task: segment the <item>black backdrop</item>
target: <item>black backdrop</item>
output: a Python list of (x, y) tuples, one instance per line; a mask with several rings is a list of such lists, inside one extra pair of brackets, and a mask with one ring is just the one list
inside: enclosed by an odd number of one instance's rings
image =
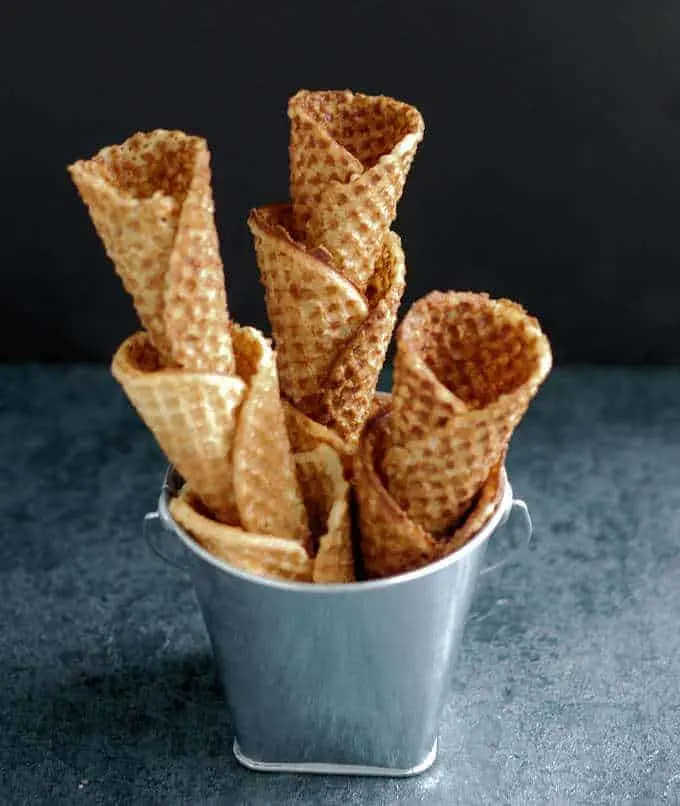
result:
[(103, 3), (81, 0), (0, 1), (0, 295), (0, 357), (14, 359), (105, 359), (135, 326), (135, 317), (64, 169), (67, 163), (140, 130), (158, 127), (180, 128), (208, 137), (212, 150), (217, 216), (232, 313), (239, 321), (264, 325), (264, 307), (245, 218), (249, 207), (287, 197), (287, 97), (299, 88), (345, 88), (390, 94), (419, 106), (428, 127), (401, 203), (396, 228), (404, 238), (409, 268), (409, 301), (434, 288), (483, 289), (520, 300), (541, 319), (553, 339), (558, 359), (631, 362), (680, 360), (680, 131), (680, 5), (674, 0), (515, 0), (413, 0), (409, 3), (381, 0), (342, 3), (205, 0), (120, 0)]

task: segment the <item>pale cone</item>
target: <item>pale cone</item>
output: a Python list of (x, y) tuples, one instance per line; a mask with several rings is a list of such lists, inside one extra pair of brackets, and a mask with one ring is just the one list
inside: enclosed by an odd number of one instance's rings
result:
[(349, 484), (344, 480), (342, 463), (336, 453), (327, 446), (323, 445), (310, 452), (295, 455), (296, 467), (316, 545), (310, 545), (311, 552), (306, 551), (300, 543), (290, 539), (248, 532), (236, 527), (216, 522), (203, 509), (201, 502), (188, 485), (170, 502), (170, 512), (175, 521), (211, 554), (235, 567), (260, 576), (321, 584), (335, 584), (355, 581), (354, 563), (349, 505)]
[(283, 396), (303, 414), (334, 432), (354, 451), (361, 430), (370, 412), (377, 382), (394, 326), (405, 283), (405, 263), (400, 241), (396, 233), (387, 233), (365, 293), (361, 292), (335, 269), (323, 248), (308, 250), (289, 235), (291, 208), (287, 205), (271, 205), (251, 211), (248, 222), (254, 237), (257, 260), (266, 295), (266, 304), (276, 346), (280, 383)]
[(74, 162), (69, 170), (107, 252), (133, 301), (140, 319), (165, 365), (182, 367), (194, 371), (233, 374), (234, 368), (223, 269), (214, 219), (209, 150), (205, 140), (179, 132), (159, 129), (148, 133), (137, 133), (122, 144), (104, 148), (91, 159)]
[(201, 512), (200, 501), (186, 487), (179, 496), (171, 500), (169, 510), (174, 520), (209, 553), (230, 565), (258, 576), (297, 581), (312, 581), (314, 563), (300, 543), (290, 539), (253, 533), (213, 520)]
[(354, 458), (354, 483), (360, 531), (360, 548), (366, 578), (380, 578), (392, 576), (421, 568), (454, 552), (479, 532), (496, 510), (502, 498), (504, 478), (503, 456), (492, 468), (462, 523), (449, 534), (437, 537), (428, 532), (410, 518), (386, 488), (380, 472), (380, 467), (386, 439), (390, 429), (390, 412), (389, 406), (369, 420), (363, 432), (359, 447)]
[(384, 96), (371, 96), (343, 91), (314, 91), (302, 90), (290, 99), (288, 109), (291, 126), (289, 153), (290, 165), (290, 190), (293, 209), (292, 233), (309, 247), (324, 247), (329, 253), (337, 270), (361, 290), (367, 287), (386, 235), (396, 216), (396, 209), (416, 150), (423, 137), (424, 125), (421, 115), (414, 107)]
[(411, 520), (433, 535), (445, 532), (466, 512), (491, 471), (505, 453), (514, 430), (550, 369), (552, 360), (549, 343), (536, 320), (514, 302), (490, 299), (486, 294), (433, 292), (413, 305), (398, 330), (393, 379), (393, 408), (381, 468), (390, 493)]
[(161, 367), (158, 354), (144, 333), (136, 334), (124, 342), (113, 359), (112, 371), (141, 417), (156, 438), (162, 450), (204, 504), (218, 519), (254, 533), (291, 538), (306, 546), (309, 536), (306, 514), (296, 476), (279, 395), (274, 354), (267, 340), (255, 329), (234, 326), (232, 331), (238, 376), (230, 376), (217, 373), (201, 373)]
[(297, 471), (313, 534), (319, 536), (314, 559), (313, 581), (318, 584), (346, 583), (355, 581), (354, 556), (351, 536), (350, 487), (345, 479), (342, 461), (336, 452), (327, 445), (320, 445), (312, 451), (295, 455)]

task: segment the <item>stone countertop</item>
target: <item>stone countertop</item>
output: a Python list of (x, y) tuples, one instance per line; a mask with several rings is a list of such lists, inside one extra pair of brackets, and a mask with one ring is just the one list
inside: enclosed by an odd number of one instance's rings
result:
[(140, 535), (143, 514), (154, 507), (165, 463), (157, 447), (104, 368), (9, 366), (0, 369), (0, 802), (10, 804), (203, 804), (381, 804), (404, 803), (519, 804), (680, 803), (680, 369), (556, 369), (515, 436), (508, 465), (515, 493), (529, 502), (537, 537), (521, 562), (481, 580), (443, 716), (438, 761), (428, 773), (410, 780), (259, 775), (242, 769), (232, 757), (230, 717), (215, 684), (209, 645), (189, 581), (153, 556)]

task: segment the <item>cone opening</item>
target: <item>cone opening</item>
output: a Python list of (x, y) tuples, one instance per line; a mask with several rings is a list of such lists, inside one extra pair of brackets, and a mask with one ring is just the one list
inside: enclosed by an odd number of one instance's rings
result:
[(120, 145), (108, 147), (99, 152), (91, 161), (91, 168), (124, 195), (140, 201), (153, 197), (157, 193), (174, 200), (180, 207), (188, 192), (194, 172), (194, 165), (199, 139), (179, 132), (157, 130), (153, 132), (136, 134)]
[(114, 358), (114, 366), (124, 365), (129, 369), (144, 374), (149, 374), (165, 368), (158, 350), (154, 347), (147, 333), (141, 332), (128, 338), (121, 347), (118, 354)]
[(333, 139), (361, 163), (366, 170), (372, 168), (381, 157), (391, 152), (407, 135), (420, 129), (420, 115), (413, 107), (383, 96), (370, 96), (343, 91), (300, 92), (291, 100), (291, 110), (298, 109), (309, 117)]
[(292, 235), (295, 231), (293, 225), (293, 205), (286, 203), (276, 203), (255, 208), (249, 213), (248, 224), (256, 239), (263, 236), (280, 239), (282, 245), (298, 250), (310, 258), (320, 262), (327, 268), (333, 270), (342, 281), (358, 292), (354, 284), (336, 271), (330, 254), (324, 246), (309, 248), (303, 240), (296, 240)]
[(443, 385), (472, 410), (484, 408), (502, 396), (514, 392), (525, 384), (540, 370), (544, 351), (542, 335), (536, 323), (520, 306), (505, 300), (493, 300), (485, 295), (434, 292), (415, 304), (405, 319), (399, 334), (399, 344), (402, 351), (417, 354)]
[(254, 375), (258, 372), (265, 357), (266, 342), (260, 334), (252, 328), (232, 325), (231, 329), (236, 367), (236, 373), (246, 385), (250, 386)]
[(288, 240), (293, 240), (289, 234), (292, 230), (293, 220), (293, 209), (291, 205), (287, 203), (276, 203), (259, 207), (251, 210), (248, 221), (249, 226), (264, 229), (270, 234), (276, 234), (286, 238)]

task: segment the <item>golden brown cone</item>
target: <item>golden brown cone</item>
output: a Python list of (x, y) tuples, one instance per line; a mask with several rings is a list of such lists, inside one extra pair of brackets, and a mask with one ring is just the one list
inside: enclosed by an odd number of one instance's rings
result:
[(323, 381), (337, 352), (367, 318), (369, 310), (368, 301), (354, 286), (334, 270), (321, 250), (309, 252), (289, 236), (286, 227), (290, 221), (290, 205), (273, 205), (252, 210), (247, 222), (253, 234), (258, 265), (264, 286), (268, 315), (274, 335), (281, 388), (284, 395), (298, 406), (308, 398), (319, 395)]
[(235, 567), (259, 576), (279, 579), (311, 582), (314, 563), (305, 550), (298, 542), (284, 538), (247, 532), (239, 528), (215, 521), (201, 513), (200, 501), (185, 488), (181, 494), (170, 502), (170, 513), (178, 524), (205, 549), (219, 559)]
[(382, 466), (387, 488), (409, 518), (434, 535), (446, 531), (468, 508), (492, 469), (506, 450), (513, 431), (551, 367), (551, 348), (537, 321), (514, 302), (490, 299), (486, 294), (433, 292), (413, 305), (398, 330), (393, 380), (393, 407)]
[(248, 222), (254, 237), (258, 264), (266, 293), (266, 303), (275, 341), (282, 394), (304, 414), (336, 432), (342, 441), (354, 446), (369, 412), (405, 284), (405, 265), (400, 240), (393, 232), (387, 234), (366, 293), (362, 294), (334, 269), (323, 249), (309, 251), (288, 235), (291, 211), (289, 205), (271, 205), (252, 211)]
[(159, 129), (148, 133), (138, 133), (121, 144), (105, 148), (92, 158), (75, 162), (69, 170), (107, 252), (133, 301), (140, 319), (165, 364), (179, 366), (192, 371), (233, 373), (234, 365), (223, 271), (214, 219), (209, 152), (206, 140), (179, 132)]
[(137, 334), (124, 342), (113, 359), (112, 372), (169, 459), (205, 505), (219, 519), (252, 532), (291, 538), (305, 544), (308, 539), (307, 518), (297, 481), (278, 391), (274, 354), (267, 342), (255, 329), (233, 327), (233, 340), (240, 377), (211, 373), (194, 373), (172, 368), (160, 368), (158, 355), (144, 333)]
[(319, 538), (314, 563), (313, 582), (326, 584), (355, 582), (355, 576), (349, 501), (350, 488), (344, 477), (343, 465), (337, 453), (327, 445), (321, 445), (312, 451), (295, 455), (297, 470), (313, 533)]
[(343, 91), (312, 91), (302, 90), (289, 100), (288, 113), (291, 121), (290, 158), (290, 188), (294, 214), (293, 232), (310, 247), (323, 246), (328, 250), (338, 271), (362, 290), (367, 286), (385, 236), (396, 216), (396, 207), (418, 145), (423, 136), (424, 124), (421, 115), (414, 107), (384, 96), (370, 96)]
[(420, 568), (455, 551), (477, 534), (496, 510), (502, 497), (504, 477), (503, 465), (504, 455), (492, 468), (477, 497), (462, 523), (448, 536), (434, 537), (408, 516), (386, 489), (379, 470), (386, 439), (390, 429), (390, 409), (384, 409), (368, 422), (362, 434), (358, 450), (354, 458), (354, 486), (358, 507), (358, 515), (361, 538), (360, 548), (365, 572), (368, 578), (388, 577)]

